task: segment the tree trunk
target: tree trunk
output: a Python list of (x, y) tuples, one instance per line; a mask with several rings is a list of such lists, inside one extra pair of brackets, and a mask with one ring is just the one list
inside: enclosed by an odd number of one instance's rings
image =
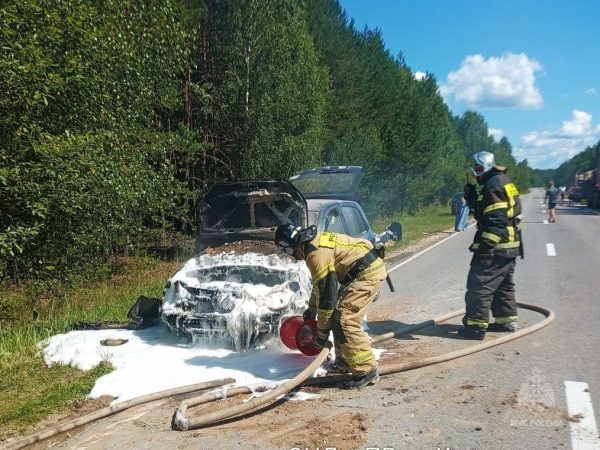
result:
[(191, 85), (191, 71), (189, 67), (186, 70), (185, 78), (183, 87), (184, 107), (184, 122), (188, 130), (191, 131), (192, 129), (192, 110)]

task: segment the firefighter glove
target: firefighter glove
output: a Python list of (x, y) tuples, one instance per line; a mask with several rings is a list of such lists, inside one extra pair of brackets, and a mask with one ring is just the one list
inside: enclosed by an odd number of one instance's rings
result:
[(313, 308), (309, 308), (305, 310), (303, 314), (303, 319), (306, 323), (306, 321), (314, 320), (316, 319), (317, 313), (315, 309)]
[(319, 330), (317, 335), (315, 338), (314, 345), (319, 349), (323, 349), (327, 344), (329, 338), (330, 330)]

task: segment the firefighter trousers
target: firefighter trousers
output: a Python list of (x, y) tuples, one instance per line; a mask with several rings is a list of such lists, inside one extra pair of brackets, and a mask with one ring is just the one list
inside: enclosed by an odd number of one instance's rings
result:
[(377, 363), (372, 351), (370, 338), (363, 329), (361, 323), (365, 316), (368, 308), (378, 294), (384, 279), (363, 279), (354, 281), (347, 285), (343, 285), (339, 293), (337, 305), (332, 315), (332, 328), (337, 358), (341, 357), (348, 365), (354, 375), (364, 375), (377, 367)]
[(473, 256), (467, 282), (467, 291), (465, 295), (466, 313), (462, 322), (467, 326), (475, 326), (487, 329), (489, 318), (490, 308), (497, 324), (502, 324), (517, 320), (517, 310), (513, 277), (516, 264), (516, 258), (512, 257), (494, 256), (490, 264), (483, 264), (476, 252)]

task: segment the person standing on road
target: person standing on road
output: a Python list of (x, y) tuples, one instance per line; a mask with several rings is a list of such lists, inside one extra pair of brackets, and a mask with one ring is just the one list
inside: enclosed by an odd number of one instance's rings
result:
[(455, 203), (454, 207), (456, 212), (455, 221), (455, 231), (459, 232), (464, 231), (468, 228), (469, 220), (469, 215), (470, 211), (464, 196), (464, 192), (460, 195), (456, 194), (454, 199)]
[(557, 203), (558, 197), (560, 194), (560, 190), (554, 186), (554, 182), (550, 180), (549, 184), (549, 188), (546, 192), (544, 203), (548, 205), (548, 211), (549, 213), (548, 222), (552, 223), (556, 222), (556, 218), (555, 209)]
[[(506, 173), (507, 168), (495, 165), (495, 159), (492, 153), (483, 151), (473, 154), (474, 166), (472, 170), (481, 189), (478, 196), (475, 184), (466, 184), (465, 191), (467, 202), (474, 212), (477, 223), (477, 231), (470, 249), (473, 253), (467, 281), (467, 291), (465, 295), (466, 313), (463, 319), (464, 327), (459, 330), (459, 336), (471, 339), (484, 339), (487, 330), (492, 331), (512, 332), (517, 330), (517, 309), (513, 277), (516, 264), (516, 258), (521, 252), (519, 217), (521, 213), (521, 204), (517, 188)], [(495, 323), (489, 324), (490, 309), (495, 319)]]
[(336, 360), (327, 370), (333, 373), (352, 373), (352, 378), (342, 384), (341, 388), (348, 389), (358, 388), (376, 383), (379, 378), (376, 359), (372, 351), (370, 338), (360, 325), (369, 306), (376, 297), (387, 274), (384, 263), (370, 241), (341, 234), (328, 232), (317, 233), (315, 226), (303, 229), (292, 224), (284, 224), (277, 228), (275, 236), (276, 243), (280, 250), (306, 262), (312, 276), (313, 287), (308, 308), (303, 314), (304, 320), (317, 320), (318, 333), (314, 343), (318, 348), (324, 348), (332, 331), (335, 346)]

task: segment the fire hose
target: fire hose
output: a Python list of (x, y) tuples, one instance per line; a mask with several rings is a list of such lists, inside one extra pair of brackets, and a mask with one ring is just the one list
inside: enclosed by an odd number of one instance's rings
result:
[[(253, 398), (247, 402), (197, 417), (189, 418), (186, 415), (188, 408), (217, 400), (221, 398), (269, 390), (271, 386), (267, 385), (256, 387), (248, 386), (234, 387), (221, 392), (211, 392), (183, 401), (174, 413), (171, 424), (172, 429), (181, 431), (204, 427), (218, 423), (231, 418), (240, 417), (250, 412), (263, 408), (301, 385), (308, 386), (316, 386), (336, 383), (346, 380), (351, 375), (345, 374), (311, 378), (313, 372), (326, 361), (331, 347), (329, 343), (305, 369), (293, 378), (279, 385), (266, 394)], [(47, 430), (9, 442), (0, 448), (4, 450), (16, 450), (80, 426), (141, 404), (177, 395), (181, 395), (235, 383), (234, 379), (229, 378), (200, 383), (167, 390), (135, 398), (125, 402), (110, 406)], [(380, 375), (388, 375), (444, 362), (475, 353), (516, 339), (536, 331), (548, 325), (555, 317), (554, 312), (540, 306), (518, 303), (518, 307), (540, 313), (546, 317), (541, 321), (512, 333), (455, 351), (410, 362), (382, 364), (379, 370)], [(417, 324), (402, 327), (394, 331), (373, 338), (372, 342), (377, 343), (435, 325), (465, 313), (460, 310)]]
[(168, 397), (214, 388), (235, 382), (235, 379), (229, 378), (224, 378), (165, 390), (137, 397), (127, 401), (106, 407), (68, 422), (63, 423), (53, 428), (43, 431), (9, 442), (0, 448), (2, 450), (13, 450), (20, 449), (77, 427), (139, 405)]
[[(295, 377), (282, 384), (276, 389), (263, 396), (252, 398), (250, 401), (201, 416), (192, 418), (186, 416), (187, 408), (214, 401), (224, 396), (220, 393), (207, 393), (201, 396), (185, 400), (175, 412), (171, 423), (172, 429), (181, 431), (205, 427), (231, 418), (238, 417), (267, 405), (284, 395), (299, 385), (314, 386), (341, 382), (349, 378), (350, 374), (344, 374), (311, 378), (311, 374), (326, 360), (330, 350), (330, 346), (322, 350), (317, 357), (308, 367)], [(554, 320), (554, 312), (540, 306), (518, 303), (518, 307), (543, 314), (546, 318), (535, 324), (499, 338), (493, 339), (459, 350), (411, 362), (386, 364), (381, 366), (379, 370), (380, 375), (388, 375), (440, 363), (478, 352), (483, 350), (518, 338), (534, 332), (544, 327)], [(377, 343), (431, 326), (458, 316), (464, 314), (463, 309), (417, 324), (402, 327), (396, 330), (379, 336), (373, 339), (372, 343)], [(249, 386), (232, 388), (225, 394), (229, 397), (253, 392), (253, 388)]]

